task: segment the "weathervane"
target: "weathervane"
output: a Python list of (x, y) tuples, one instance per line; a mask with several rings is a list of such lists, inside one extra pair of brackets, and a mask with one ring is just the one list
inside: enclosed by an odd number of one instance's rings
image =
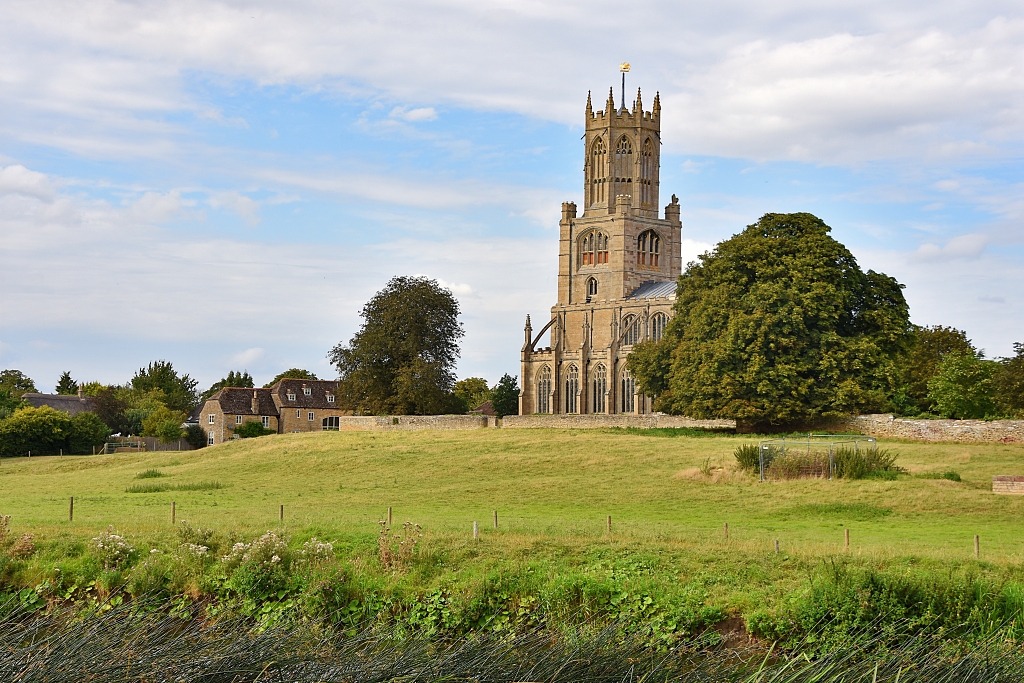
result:
[(625, 109), (624, 89), (625, 83), (625, 74), (630, 71), (630, 65), (627, 61), (620, 64), (620, 72), (622, 73), (621, 108)]

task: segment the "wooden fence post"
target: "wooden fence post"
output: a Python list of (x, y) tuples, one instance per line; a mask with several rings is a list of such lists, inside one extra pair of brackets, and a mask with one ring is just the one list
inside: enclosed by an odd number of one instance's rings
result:
[(980, 557), (980, 542), (979, 535), (974, 535), (974, 549), (975, 557), (978, 558)]
[(171, 511), (171, 519), (172, 527), (176, 522), (176, 502), (172, 500)]
[(493, 514), (493, 520), (494, 528), (497, 529), (498, 527), (498, 511), (494, 509)]
[(474, 520), (473, 525), (473, 539), (476, 540), (479, 538), (479, 533), (478, 522)]
[(727, 521), (725, 524), (724, 522), (724, 536), (725, 540), (728, 540), (729, 536), (729, 526)]
[(389, 506), (387, 512), (387, 526), (390, 528), (392, 525), (392, 507)]
[(850, 533), (849, 529), (844, 529), (844, 536), (845, 550), (849, 552), (850, 544)]
[(777, 538), (774, 543), (775, 554), (779, 554), (780, 552), (780, 546), (779, 541)]
[(284, 516), (284, 505), (282, 504), (279, 509), (279, 520), (283, 522)]
[(611, 515), (607, 515), (606, 523), (607, 531), (610, 534), (612, 531), (612, 519)]
[(74, 504), (74, 499), (72, 495), (69, 500), (69, 522), (73, 522)]

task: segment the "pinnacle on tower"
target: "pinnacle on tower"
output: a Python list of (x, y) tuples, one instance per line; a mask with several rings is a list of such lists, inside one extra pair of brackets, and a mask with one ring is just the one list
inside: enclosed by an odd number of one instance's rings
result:
[(657, 92), (656, 95), (653, 106), (653, 112), (659, 112), (661, 108), (660, 101), (660, 92)]
[(591, 96), (591, 92), (588, 90), (587, 102), (586, 107), (586, 112), (589, 119), (592, 114), (593, 108), (592, 110)]
[(607, 110), (609, 114), (615, 111), (615, 107), (613, 87), (610, 87), (608, 100), (606, 106)]
[(641, 90), (638, 86), (638, 90), (635, 107), (635, 111), (641, 112), (642, 114), (643, 108), (641, 98)]

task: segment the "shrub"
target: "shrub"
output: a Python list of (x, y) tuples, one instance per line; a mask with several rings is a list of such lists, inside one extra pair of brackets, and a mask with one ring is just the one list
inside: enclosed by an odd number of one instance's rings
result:
[(164, 443), (169, 443), (182, 437), (184, 433), (181, 426), (186, 419), (186, 414), (181, 411), (177, 411), (161, 406), (149, 414), (142, 422), (142, 435), (155, 437)]
[(70, 429), (67, 441), (67, 452), (73, 454), (91, 454), (94, 448), (103, 444), (111, 432), (107, 426), (96, 414), (89, 412), (82, 412), (70, 418)]
[(794, 449), (774, 456), (766, 463), (765, 472), (766, 478), (777, 479), (794, 479), (802, 477), (813, 477), (824, 478), (828, 476), (829, 464), (827, 454), (808, 452)]
[(934, 404), (936, 412), (944, 417), (959, 419), (978, 419), (992, 415), (995, 411), (993, 376), (1000, 365), (993, 361), (988, 361), (972, 354), (954, 353), (946, 356), (939, 365), (937, 373), (927, 384), (929, 391), (928, 398)]
[(760, 447), (756, 444), (742, 444), (734, 450), (734, 455), (740, 467), (745, 470), (755, 470), (759, 468)]
[(234, 428), (234, 434), (241, 438), (252, 438), (269, 435), (276, 434), (274, 430), (266, 428), (258, 421), (251, 420), (241, 426)]
[(290, 555), (286, 542), (273, 532), (269, 531), (249, 544), (236, 543), (229, 554), (222, 558), (222, 563), (231, 574), (225, 586), (244, 599), (248, 610), (269, 599), (277, 599), (287, 582), (287, 570), (290, 564)]
[(312, 564), (329, 561), (333, 556), (334, 549), (332, 543), (319, 541), (315, 536), (304, 543), (300, 552), (300, 557), (306, 562)]
[(403, 524), (403, 535), (391, 536), (391, 531), (386, 522), (380, 521), (381, 530), (378, 539), (378, 547), (380, 563), (386, 571), (397, 571), (407, 567), (413, 556), (416, 547), (423, 536), (420, 525), (407, 522)]
[(134, 476), (137, 479), (158, 478), (167, 476), (158, 469), (151, 468), (144, 471), (138, 473)]
[(208, 436), (205, 430), (199, 424), (190, 424), (185, 428), (184, 438), (186, 442), (195, 449), (199, 449), (208, 445)]
[(34, 535), (30, 534), (24, 534), (14, 545), (8, 553), (14, 559), (27, 559), (36, 553), (37, 548), (34, 542)]
[(32, 407), (20, 408), (9, 417), (0, 422), (0, 455), (9, 456), (22, 456), (30, 452), (38, 454), (56, 454), (66, 445), (66, 441), (71, 431), (71, 418), (66, 413), (55, 410), (47, 405), (38, 408)]
[(104, 569), (110, 570), (123, 568), (129, 565), (134, 556), (136, 551), (123, 536), (117, 534), (113, 527), (109, 527), (107, 531), (101, 532), (98, 537), (92, 539), (94, 553), (103, 565)]
[(834, 450), (835, 475), (837, 478), (854, 479), (860, 479), (883, 472), (889, 473), (893, 476), (904, 471), (895, 464), (898, 454), (885, 449), (855, 449), (847, 447), (841, 447)]

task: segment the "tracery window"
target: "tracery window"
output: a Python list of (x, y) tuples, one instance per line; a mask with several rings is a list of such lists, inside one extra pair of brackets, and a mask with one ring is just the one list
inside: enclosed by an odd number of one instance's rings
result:
[(592, 384), (593, 388), (593, 393), (592, 404), (594, 413), (606, 413), (607, 371), (604, 364), (599, 364), (595, 370), (594, 377)]
[(659, 267), (660, 253), (660, 236), (653, 230), (647, 230), (638, 237), (637, 249), (638, 247), (637, 256), (638, 264), (642, 266), (655, 267)]
[(635, 389), (635, 382), (629, 370), (625, 369), (622, 373), (621, 378), (621, 413), (633, 413), (635, 405), (634, 401)]
[(634, 345), (640, 341), (641, 320), (634, 315), (630, 314), (623, 318), (622, 327), (623, 332), (621, 337), (623, 346)]
[(596, 298), (598, 291), (598, 283), (596, 278), (590, 277), (587, 282), (587, 289), (586, 302), (589, 303)]
[(603, 139), (599, 137), (593, 143), (591, 158), (591, 204), (596, 204), (606, 200), (606, 187), (607, 151)]
[(663, 313), (656, 313), (651, 317), (650, 332), (650, 338), (654, 341), (660, 341), (664, 335), (664, 331), (668, 321), (668, 317)]
[(603, 264), (607, 264), (609, 259), (608, 242), (608, 236), (600, 232), (589, 232), (580, 239), (580, 245), (579, 249), (581, 266), (589, 266)]
[(654, 160), (654, 145), (652, 139), (648, 137), (645, 140), (641, 148), (640, 157), (640, 185), (641, 203), (644, 205), (653, 205)]
[(579, 412), (578, 400), (579, 384), (579, 371), (577, 365), (573, 364), (566, 370), (565, 381), (565, 413), (572, 414)]
[(615, 151), (613, 172), (616, 182), (631, 182), (633, 173), (633, 152), (632, 145), (627, 137), (623, 136), (619, 140)]
[(552, 375), (551, 368), (545, 364), (540, 370), (537, 382), (537, 412), (546, 414), (551, 412), (551, 403), (550, 403), (552, 383)]

